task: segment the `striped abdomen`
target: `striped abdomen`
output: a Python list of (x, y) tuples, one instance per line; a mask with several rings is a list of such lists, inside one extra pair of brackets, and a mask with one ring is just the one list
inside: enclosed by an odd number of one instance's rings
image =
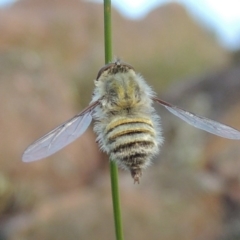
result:
[(107, 125), (105, 133), (106, 138), (105, 138), (108, 146), (111, 159), (115, 160), (119, 166), (130, 170), (135, 181), (138, 182), (141, 174), (141, 169), (145, 168), (150, 162), (152, 156), (158, 152), (158, 145), (156, 139), (156, 133), (151, 119), (144, 117), (132, 118), (128, 118), (123, 118), (115, 119)]

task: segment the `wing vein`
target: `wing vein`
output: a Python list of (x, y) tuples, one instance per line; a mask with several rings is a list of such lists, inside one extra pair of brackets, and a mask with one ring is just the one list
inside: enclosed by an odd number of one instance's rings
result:
[(219, 136), (222, 137), (230, 139), (240, 140), (240, 133), (238, 130), (226, 125), (220, 123), (215, 121), (195, 114), (187, 111), (171, 104), (155, 97), (152, 98), (152, 99), (163, 106), (170, 112), (184, 121), (191, 125), (195, 127), (211, 133)]
[(36, 141), (27, 148), (24, 153), (21, 159), (25, 162), (28, 162), (38, 160), (49, 156), (53, 154), (69, 144), (75, 140), (83, 134), (86, 130), (90, 124), (92, 120), (92, 113), (95, 107), (99, 104), (99, 100), (92, 103), (85, 109), (80, 113), (75, 116), (61, 125), (57, 127)]

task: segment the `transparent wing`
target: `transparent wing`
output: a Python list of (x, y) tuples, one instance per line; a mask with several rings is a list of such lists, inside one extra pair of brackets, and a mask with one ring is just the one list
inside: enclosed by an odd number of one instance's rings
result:
[(228, 126), (212, 120), (199, 116), (173, 105), (162, 100), (154, 97), (153, 100), (162, 105), (169, 111), (173, 114), (189, 124), (195, 127), (206, 131), (211, 133), (225, 138), (232, 139), (240, 140), (240, 131)]
[(69, 144), (75, 140), (83, 134), (86, 130), (90, 124), (92, 120), (92, 116), (91, 115), (93, 110), (100, 102), (96, 101), (80, 113), (56, 128), (39, 139), (29, 146), (25, 151), (21, 159), (25, 162), (29, 162), (41, 159), (49, 156), (53, 154)]

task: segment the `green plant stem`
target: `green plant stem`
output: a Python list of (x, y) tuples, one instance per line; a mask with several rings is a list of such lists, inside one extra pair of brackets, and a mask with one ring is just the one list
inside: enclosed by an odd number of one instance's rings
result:
[(116, 239), (119, 240), (123, 240), (123, 233), (122, 226), (121, 213), (120, 202), (118, 184), (118, 169), (116, 164), (114, 161), (110, 160), (110, 166), (111, 182), (112, 196), (113, 208), (115, 227), (115, 231)]
[(106, 64), (112, 61), (112, 38), (111, 21), (111, 0), (104, 0), (104, 33), (105, 51), (105, 62)]
[[(112, 193), (113, 211), (114, 215), (115, 229), (116, 239), (119, 240), (124, 240), (123, 235), (122, 224), (121, 215), (120, 200), (119, 196), (118, 179), (118, 169), (116, 164), (114, 161), (110, 160), (110, 165), (111, 187)], [(104, 0), (104, 29), (105, 51), (105, 62), (106, 64), (112, 61), (112, 45), (111, 18), (111, 0)]]

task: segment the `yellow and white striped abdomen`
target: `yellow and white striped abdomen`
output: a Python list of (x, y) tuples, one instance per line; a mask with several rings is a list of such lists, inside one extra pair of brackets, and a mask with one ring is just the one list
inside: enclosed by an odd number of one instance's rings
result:
[(117, 117), (112, 120), (106, 127), (104, 134), (105, 143), (108, 147), (108, 150), (111, 158), (117, 162), (119, 166), (125, 169), (142, 169), (149, 165), (151, 159), (158, 151), (158, 146), (155, 129), (153, 123), (151, 119), (146, 117)]

